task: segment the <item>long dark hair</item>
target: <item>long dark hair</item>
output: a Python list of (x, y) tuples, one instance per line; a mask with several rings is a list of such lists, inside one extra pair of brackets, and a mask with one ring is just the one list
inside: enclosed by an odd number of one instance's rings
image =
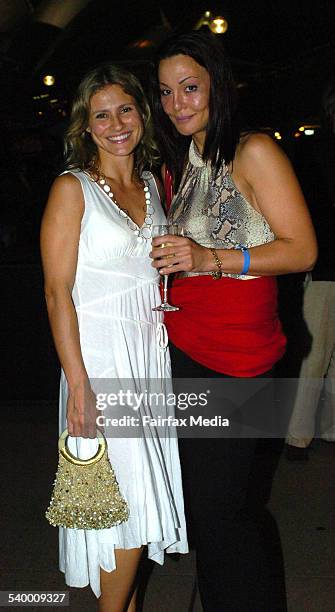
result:
[(180, 135), (162, 108), (160, 96), (158, 73), (159, 65), (161, 61), (176, 55), (182, 55), (189, 56), (208, 71), (210, 78), (209, 119), (203, 154), (204, 161), (210, 161), (215, 171), (218, 171), (223, 162), (229, 164), (234, 159), (236, 147), (239, 140), (239, 132), (236, 108), (236, 89), (232, 74), (230, 63), (221, 44), (213, 34), (202, 31), (194, 31), (186, 34), (174, 35), (165, 40), (157, 50), (155, 60), (155, 79), (152, 90), (152, 101), (157, 140), (162, 157), (174, 177), (174, 185), (176, 190), (180, 182), (191, 138)]

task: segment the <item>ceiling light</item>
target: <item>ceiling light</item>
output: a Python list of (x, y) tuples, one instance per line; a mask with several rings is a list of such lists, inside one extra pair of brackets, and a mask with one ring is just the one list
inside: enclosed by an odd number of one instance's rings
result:
[(52, 75), (45, 75), (43, 78), (43, 83), (47, 86), (51, 86), (55, 84), (55, 77)]
[(208, 26), (212, 33), (217, 34), (222, 34), (226, 32), (228, 28), (228, 22), (223, 16), (219, 16), (213, 17), (210, 11), (206, 11), (199, 20), (194, 27), (195, 30), (197, 30), (204, 26)]
[(209, 27), (212, 32), (216, 34), (222, 34), (226, 32), (228, 28), (228, 24), (226, 20), (221, 16), (219, 16), (214, 18), (209, 21)]

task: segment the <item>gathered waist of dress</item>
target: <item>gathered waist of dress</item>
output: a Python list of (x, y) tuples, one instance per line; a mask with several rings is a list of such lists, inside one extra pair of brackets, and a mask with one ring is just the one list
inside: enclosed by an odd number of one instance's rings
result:
[(98, 319), (106, 318), (115, 319), (125, 319), (135, 321), (153, 323), (159, 320), (158, 314), (151, 309), (160, 303), (160, 295), (158, 281), (147, 279), (131, 279), (122, 277), (116, 278), (105, 277), (96, 274), (88, 275), (86, 269), (82, 275), (80, 269), (78, 271), (72, 293), (73, 304), (81, 318), (86, 315)]
[(209, 276), (202, 275), (173, 280), (169, 295), (170, 302), (180, 307), (179, 311), (166, 313), (165, 321), (171, 341), (193, 359), (211, 369), (233, 376), (249, 377), (259, 375), (269, 370), (284, 353), (286, 342), (278, 316), (277, 299), (277, 285), (275, 277), (258, 277), (248, 282), (226, 277), (216, 281)]
[(110, 312), (97, 309), (96, 310), (88, 308), (85, 305), (75, 306), (76, 313), (79, 317), (85, 317), (85, 323), (86, 327), (89, 326), (89, 319), (92, 318), (92, 325), (96, 321), (104, 319), (108, 319), (112, 325), (113, 320), (117, 323), (125, 324), (129, 323), (142, 326), (142, 325), (155, 327), (163, 322), (163, 318), (162, 315), (151, 315), (150, 311), (146, 312), (142, 312), (128, 313), (129, 317), (120, 313)]
[(155, 282), (159, 283), (160, 277), (156, 269), (152, 267), (150, 258), (146, 256), (147, 257), (124, 257), (109, 259), (96, 260), (93, 262), (86, 260), (78, 259), (77, 272), (82, 269), (87, 273), (94, 273), (104, 275), (108, 275), (116, 277), (138, 278), (147, 282)]

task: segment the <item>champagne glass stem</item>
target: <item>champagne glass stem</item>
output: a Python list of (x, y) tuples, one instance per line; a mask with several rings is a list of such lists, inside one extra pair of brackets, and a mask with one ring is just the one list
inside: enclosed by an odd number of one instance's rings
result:
[[(182, 228), (178, 232), (179, 226), (175, 224), (165, 224), (161, 225), (154, 225), (152, 228), (152, 237), (174, 235), (183, 235)], [(169, 304), (168, 299), (168, 276), (170, 275), (163, 274), (163, 299), (162, 303), (158, 306), (151, 309), (154, 311), (178, 311), (180, 307)], [(167, 246), (172, 246), (168, 242), (160, 244), (162, 247)], [(161, 257), (158, 258), (161, 259)]]
[(167, 295), (168, 279), (168, 275), (165, 274), (163, 278), (163, 302), (166, 303), (167, 303)]

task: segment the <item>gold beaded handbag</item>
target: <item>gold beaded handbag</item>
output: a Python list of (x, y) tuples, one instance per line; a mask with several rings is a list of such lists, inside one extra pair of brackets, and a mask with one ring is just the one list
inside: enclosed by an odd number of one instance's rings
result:
[(129, 517), (129, 510), (126, 502), (120, 492), (117, 480), (107, 454), (107, 444), (104, 435), (97, 429), (97, 434), (99, 446), (96, 454), (91, 458), (84, 460), (74, 456), (67, 447), (68, 431), (66, 428), (61, 435), (58, 442), (59, 456), (59, 462), (50, 503), (45, 514), (47, 519), (51, 525), (75, 529), (105, 529), (127, 521)]

